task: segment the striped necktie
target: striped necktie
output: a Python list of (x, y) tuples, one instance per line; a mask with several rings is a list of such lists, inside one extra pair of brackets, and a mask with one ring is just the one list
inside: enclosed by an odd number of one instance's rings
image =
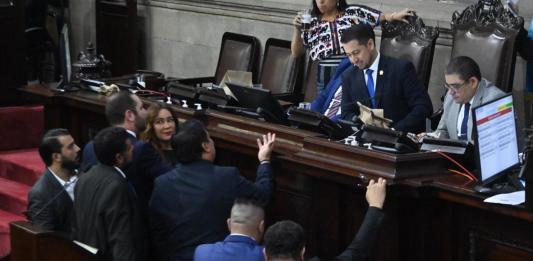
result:
[(342, 86), (339, 86), (339, 88), (335, 95), (330, 103), (330, 105), (326, 113), (326, 116), (331, 119), (332, 118), (337, 114), (340, 108), (342, 96)]

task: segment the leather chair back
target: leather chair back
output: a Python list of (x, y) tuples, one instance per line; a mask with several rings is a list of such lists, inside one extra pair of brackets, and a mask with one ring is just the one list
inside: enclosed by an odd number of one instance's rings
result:
[(223, 36), (218, 63), (215, 74), (215, 83), (219, 85), (227, 70), (248, 71), (252, 73), (253, 82), (257, 82), (259, 58), (259, 51), (260, 47), (259, 42), (255, 37), (227, 32)]
[(313, 101), (317, 94), (317, 79), (318, 61), (313, 61), (312, 59), (308, 59), (307, 68), (305, 79), (305, 87), (303, 91), (304, 99), (305, 102), (309, 102)]
[(301, 90), (301, 81), (303, 73), (303, 63), (304, 59), (302, 57), (294, 58), (291, 53), (291, 41), (269, 38), (266, 43), (261, 76), (260, 81), (263, 87), (270, 90), (273, 95), (296, 95), (300, 96)]
[(430, 77), (436, 40), (438, 33), (437, 29), (432, 27), (426, 27), (420, 18), (415, 15), (410, 18), (408, 24), (401, 22), (385, 23), (382, 28), (382, 35), (380, 47), (380, 52), (388, 56), (404, 59), (410, 61), (414, 66), (419, 78), (427, 89), (429, 84)]
[(505, 92), (511, 92), (514, 75), (514, 69), (516, 57), (515, 42), (519, 30), (523, 25), (523, 18), (514, 16), (504, 9), (499, 0), (480, 0), (479, 2), (468, 7), (460, 13), (456, 11), (452, 17), (452, 27), (454, 39), (452, 50), (452, 57), (461, 56), (468, 56), (474, 59), (480, 67), (482, 76), (493, 83)]

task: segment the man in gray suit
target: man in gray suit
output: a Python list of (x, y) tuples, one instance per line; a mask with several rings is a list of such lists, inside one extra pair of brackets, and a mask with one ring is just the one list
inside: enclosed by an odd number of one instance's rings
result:
[(497, 87), (486, 79), (482, 78), (478, 64), (472, 58), (464, 56), (459, 56), (452, 59), (445, 69), (445, 86), (448, 90), (443, 106), (443, 114), (436, 131), (432, 134), (439, 138), (446, 138), (472, 141), (472, 108), (490, 101), (505, 94)]

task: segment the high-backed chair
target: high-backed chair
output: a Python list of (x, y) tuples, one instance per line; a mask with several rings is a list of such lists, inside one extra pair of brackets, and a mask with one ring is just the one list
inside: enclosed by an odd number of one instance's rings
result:
[(294, 58), (291, 53), (291, 41), (270, 38), (266, 41), (262, 70), (260, 78), (260, 82), (264, 88), (269, 90), (279, 99), (294, 102), (299, 102), (302, 98), (301, 90), (302, 82), (304, 57)]
[(317, 94), (317, 79), (318, 61), (313, 61), (312, 59), (308, 59), (306, 70), (303, 92), (304, 97), (304, 101), (309, 102), (313, 101)]
[(247, 71), (252, 73), (253, 82), (257, 82), (259, 59), (259, 51), (260, 47), (259, 42), (256, 37), (228, 32), (223, 34), (219, 58), (214, 76), (208, 77), (181, 79), (178, 81), (181, 83), (191, 85), (200, 85), (203, 83), (212, 83), (219, 84), (227, 70)]
[(462, 56), (468, 56), (472, 58), (479, 64), (482, 76), (492, 82), (501, 89), (506, 92), (510, 92), (512, 88), (516, 55), (515, 44), (515, 40), (518, 33), (524, 22), (522, 17), (516, 17), (503, 7), (499, 0), (480, 0), (475, 4), (471, 5), (461, 12), (455, 12), (452, 17), (452, 28), (454, 38), (451, 57)]
[(409, 17), (409, 23), (400, 22), (384, 23), (382, 27), (382, 35), (380, 49), (380, 53), (397, 58), (402, 58), (412, 62), (419, 78), (423, 83), (426, 88), (428, 88), (436, 39), (438, 36), (438, 32), (437, 28), (425, 26), (421, 18), (415, 15)]

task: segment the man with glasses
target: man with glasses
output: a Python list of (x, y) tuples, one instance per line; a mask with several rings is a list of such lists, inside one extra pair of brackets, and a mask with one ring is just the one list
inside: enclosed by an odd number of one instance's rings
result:
[(436, 131), (434, 133), (436, 137), (472, 141), (472, 124), (471, 109), (494, 99), (504, 94), (500, 89), (486, 79), (482, 78), (478, 64), (472, 58), (464, 56), (460, 56), (452, 59), (447, 66), (445, 70), (445, 86), (448, 90), (443, 106), (443, 114)]

